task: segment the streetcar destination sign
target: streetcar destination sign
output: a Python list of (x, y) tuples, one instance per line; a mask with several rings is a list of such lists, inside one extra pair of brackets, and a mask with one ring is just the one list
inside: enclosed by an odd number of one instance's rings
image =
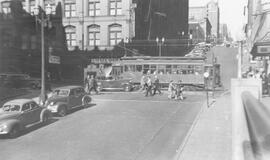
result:
[(257, 53), (260, 54), (270, 54), (270, 45), (268, 46), (257, 46)]

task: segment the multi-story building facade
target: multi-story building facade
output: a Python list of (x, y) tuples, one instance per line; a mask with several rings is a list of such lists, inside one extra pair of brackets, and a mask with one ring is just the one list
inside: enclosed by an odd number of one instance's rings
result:
[(219, 36), (220, 34), (220, 38), (224, 43), (224, 41), (228, 41), (229, 39), (229, 35), (228, 28), (227, 24), (223, 24), (225, 23), (221, 24), (220, 25), (220, 32)]
[(216, 2), (212, 0), (204, 6), (189, 7), (189, 20), (195, 21), (199, 21), (198, 22), (203, 20), (206, 18), (208, 19), (211, 25), (211, 33), (213, 37), (218, 38), (219, 38), (220, 22), (220, 13), (219, 9), (218, 2)]
[(220, 20), (220, 13), (219, 9), (218, 2), (216, 2), (212, 0), (208, 4), (207, 2), (206, 9), (206, 16), (209, 20), (211, 24), (212, 28), (212, 35), (217, 38), (219, 38), (219, 34)]
[[(52, 9), (52, 15), (55, 11), (56, 6), (60, 1), (62, 5), (63, 24), (65, 28), (67, 44), (69, 49), (72, 50), (78, 47), (82, 50), (90, 50), (98, 47), (101, 49), (111, 49), (121, 41), (130, 39), (135, 36), (135, 19), (134, 8), (136, 7), (132, 2), (132, 0), (22, 0), (23, 8), (29, 13), (33, 14), (36, 6), (42, 6), (46, 10), (50, 8)], [(1, 12), (10, 12), (10, 8), (9, 6), (10, 0), (0, 0), (0, 4)]]
[(200, 21), (189, 20), (189, 30), (192, 36), (192, 39), (193, 43), (197, 43), (205, 41), (210, 41), (211, 33), (211, 29), (212, 27), (208, 19), (206, 18), (205, 18)]
[(135, 19), (134, 10), (135, 6), (132, 2), (132, 0), (68, 0), (62, 1), (64, 8), (63, 7), (64, 14), (63, 23), (66, 28), (67, 39), (67, 43), (70, 49), (74, 48), (75, 46), (79, 46), (83, 50), (87, 49), (90, 50), (97, 46), (101, 49), (109, 49), (116, 45), (121, 41), (133, 38), (135, 35)]

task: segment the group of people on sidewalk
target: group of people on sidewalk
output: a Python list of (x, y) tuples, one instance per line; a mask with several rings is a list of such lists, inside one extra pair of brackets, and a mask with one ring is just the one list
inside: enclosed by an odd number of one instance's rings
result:
[[(145, 96), (147, 97), (148, 95), (153, 96), (158, 92), (160, 96), (162, 94), (161, 89), (160, 91), (161, 87), (160, 82), (157, 76), (154, 77), (154, 80), (151, 79), (151, 76), (147, 76), (143, 75), (141, 79), (141, 91), (145, 91)], [(183, 95), (183, 91), (184, 87), (182, 84), (182, 82), (180, 79), (176, 84), (172, 79), (169, 84), (168, 91), (169, 92), (168, 99), (182, 100), (184, 99)]]
[(242, 77), (244, 78), (248, 78), (261, 79), (262, 81), (262, 91), (263, 93), (261, 94), (266, 94), (270, 95), (270, 73), (267, 74), (264, 70), (256, 69), (255, 69), (251, 67), (244, 73), (243, 73)]

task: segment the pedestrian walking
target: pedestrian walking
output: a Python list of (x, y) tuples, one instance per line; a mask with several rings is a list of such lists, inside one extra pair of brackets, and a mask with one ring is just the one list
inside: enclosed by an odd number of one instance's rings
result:
[(268, 73), (267, 80), (267, 84), (268, 94), (270, 97), (270, 73)]
[(175, 92), (175, 86), (174, 88), (173, 80), (171, 80), (169, 84), (168, 90), (169, 94), (168, 97), (169, 99), (173, 99), (175, 97), (174, 92), (175, 94), (174, 90)]
[(146, 81), (147, 87), (146, 88), (146, 92), (145, 96), (148, 96), (148, 93), (151, 97), (152, 95), (152, 81), (149, 75), (147, 78), (147, 83)]
[(183, 96), (183, 87), (182, 82), (180, 79), (176, 85), (175, 83), (176, 88), (175, 86), (175, 99), (178, 100), (178, 99), (183, 100), (184, 99)]
[(94, 76), (95, 75), (91, 75), (90, 79), (88, 79), (88, 92), (90, 95), (92, 90), (93, 90), (97, 93), (95, 94), (98, 94), (97, 87), (97, 82)]
[(140, 89), (142, 92), (146, 89), (147, 85), (146, 82), (146, 78), (144, 74), (141, 78), (140, 85)]
[(158, 90), (159, 94), (161, 94), (160, 87), (160, 85), (159, 80), (157, 76), (155, 76), (155, 78), (153, 88), (153, 95), (155, 95)]
[(84, 79), (84, 83), (85, 89), (84, 87), (85, 91), (86, 92), (89, 94), (89, 87), (90, 75), (88, 74), (86, 78)]

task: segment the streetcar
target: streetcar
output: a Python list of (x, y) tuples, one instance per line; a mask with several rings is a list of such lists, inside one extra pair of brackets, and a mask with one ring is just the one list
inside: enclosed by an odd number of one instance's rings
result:
[[(135, 84), (139, 85), (141, 81), (143, 75), (149, 76), (153, 79), (156, 75), (159, 78), (160, 82), (163, 87), (167, 87), (171, 80), (175, 82), (181, 80), (183, 85), (198, 88), (206, 88), (206, 84), (208, 88), (213, 88), (221, 86), (220, 75), (220, 65), (215, 63), (216, 64), (211, 64), (207, 63), (205, 57), (160, 57), (140, 56), (135, 57), (122, 57), (120, 61), (113, 63), (112, 68), (111, 74), (115, 79), (120, 78), (130, 79)], [(204, 76), (205, 71), (209, 73), (209, 77), (206, 79)]]

